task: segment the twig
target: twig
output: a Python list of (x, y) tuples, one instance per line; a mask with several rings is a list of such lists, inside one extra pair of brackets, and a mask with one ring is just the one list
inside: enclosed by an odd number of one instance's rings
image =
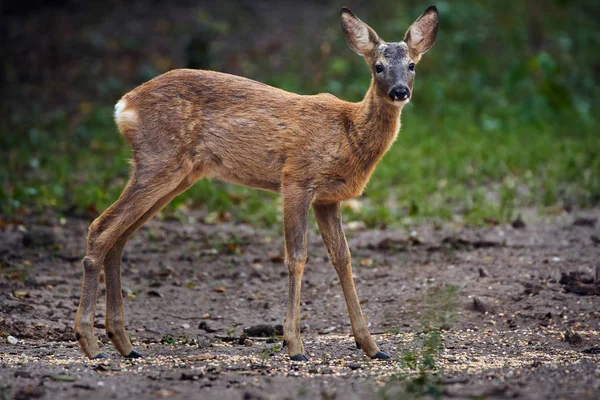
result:
[[(215, 335), (214, 337), (225, 342), (234, 342), (239, 341), (243, 338), (242, 337), (230, 336), (219, 335)], [(266, 337), (245, 337), (244, 335), (243, 339), (249, 339), (253, 341), (263, 341), (267, 342), (272, 341), (275, 339), (271, 337), (264, 338)], [(279, 340), (278, 336), (275, 340)]]
[(199, 320), (204, 318), (196, 316), (192, 317), (184, 317), (168, 313), (165, 313), (165, 315), (170, 316), (174, 318), (180, 319), (183, 320)]

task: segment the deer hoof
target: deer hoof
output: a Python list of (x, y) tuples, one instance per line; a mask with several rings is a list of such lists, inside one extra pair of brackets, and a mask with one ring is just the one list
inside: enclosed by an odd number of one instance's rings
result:
[(108, 356), (104, 353), (99, 353), (99, 354), (92, 358), (93, 359), (108, 359)]
[(374, 359), (390, 359), (391, 357), (387, 353), (380, 351), (376, 354), (370, 358)]
[(308, 362), (308, 358), (305, 355), (301, 354), (297, 354), (299, 355), (290, 356), (290, 359), (294, 361), (304, 362)]
[(127, 355), (123, 357), (127, 358), (131, 358), (130, 359), (136, 358), (140, 358), (143, 356), (140, 353), (135, 350), (133, 350)]

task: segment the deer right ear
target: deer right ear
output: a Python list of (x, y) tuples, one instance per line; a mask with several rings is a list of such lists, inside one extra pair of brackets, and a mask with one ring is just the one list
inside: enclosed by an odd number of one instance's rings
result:
[(349, 8), (343, 6), (340, 17), (343, 33), (346, 41), (351, 49), (360, 55), (366, 56), (376, 45), (380, 43), (380, 39), (375, 31), (353, 14)]

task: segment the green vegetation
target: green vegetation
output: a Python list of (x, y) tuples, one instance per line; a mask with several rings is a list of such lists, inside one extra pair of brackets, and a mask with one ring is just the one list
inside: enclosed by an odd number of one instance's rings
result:
[(441, 330), (446, 329), (457, 319), (457, 305), (458, 285), (443, 285), (428, 289), (425, 298), (426, 310), (421, 318), (422, 330), (405, 348), (398, 362), (406, 372), (395, 375), (377, 392), (378, 397), (385, 400), (398, 399), (417, 399), (425, 397), (439, 398), (443, 394), (436, 378), (441, 375), (439, 358), (444, 349), (444, 341)]
[(267, 360), (268, 358), (273, 356), (282, 349), (282, 345), (281, 344), (277, 344), (270, 346), (269, 346), (267, 342), (265, 342), (264, 347), (261, 353), (260, 352), (260, 357), (263, 362)]
[(441, 397), (442, 393), (441, 389), (437, 383), (435, 374), (439, 373), (439, 366), (436, 361), (443, 349), (443, 341), (442, 336), (439, 330), (435, 330), (422, 335), (409, 344), (408, 349), (404, 351), (402, 357), (399, 361), (403, 368), (411, 372), (394, 375), (377, 393), (378, 397), (385, 400), (400, 399), (418, 399), (426, 396), (436, 398)]
[(425, 301), (426, 308), (421, 318), (422, 327), (425, 332), (437, 330), (448, 330), (458, 317), (457, 310), (457, 298), (459, 287), (456, 285), (443, 285), (436, 287), (430, 288), (427, 293)]
[[(496, 2), (486, 0), (457, 3), (437, 2), (441, 20), (438, 42), (418, 66), (414, 100), (403, 110), (403, 127), (396, 143), (377, 169), (358, 207), (347, 210), (346, 220), (359, 219), (371, 226), (402, 224), (425, 218), (442, 221), (458, 216), (471, 223), (481, 223), (484, 219), (511, 220), (519, 207), (594, 206), (600, 201), (600, 138), (598, 131), (600, 108), (600, 86), (596, 70), (600, 64), (600, 31), (596, 17), (600, 6), (584, 1), (522, 1)], [(110, 75), (96, 83), (96, 104), (82, 103), (75, 114), (34, 104), (27, 113), (14, 113), (0, 122), (0, 211), (9, 214), (50, 209), (61, 213), (101, 211), (117, 198), (128, 176), (128, 151), (112, 120), (112, 103), (131, 86)], [(322, 42), (299, 39), (279, 52), (286, 65), (275, 69), (270, 58), (259, 54), (242, 54), (244, 75), (282, 88), (302, 93), (330, 92), (346, 100), (360, 100), (369, 83), (369, 72), (363, 61), (345, 46), (334, 13), (324, 26), (313, 27)], [(276, 195), (214, 181), (201, 181), (171, 204), (166, 212), (175, 213), (184, 205), (188, 208), (203, 207), (209, 212), (228, 212), (235, 221), (271, 225), (280, 220)], [(403, 7), (386, 0), (375, 8), (355, 11), (387, 40), (399, 40), (408, 26), (428, 4), (408, 0)], [(211, 69), (227, 70), (225, 49), (208, 49)], [(211, 22), (216, 34), (232, 30), (225, 19)], [(253, 25), (248, 23), (235, 29), (251, 30)]]
[(161, 337), (161, 344), (173, 346), (177, 345), (186, 346), (198, 346), (198, 340), (194, 338), (190, 338), (187, 334), (182, 334), (176, 337), (172, 335), (166, 334)]

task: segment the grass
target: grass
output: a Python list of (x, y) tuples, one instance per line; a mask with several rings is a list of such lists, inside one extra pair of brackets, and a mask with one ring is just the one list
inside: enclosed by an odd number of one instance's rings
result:
[(267, 360), (270, 356), (271, 357), (281, 350), (282, 350), (282, 346), (281, 344), (277, 344), (270, 346), (265, 342), (264, 347), (261, 353), (260, 352), (260, 357), (263, 362)]
[[(438, 4), (442, 24), (437, 44), (418, 67), (414, 98), (403, 112), (403, 126), (397, 141), (378, 167), (358, 206), (347, 207), (345, 220), (362, 220), (370, 227), (406, 225), (425, 220), (438, 221), (457, 219), (471, 224), (511, 221), (521, 207), (597, 206), (600, 201), (600, 143), (597, 133), (600, 89), (593, 65), (598, 65), (596, 6), (581, 1), (546, 3), (537, 28), (542, 45), (530, 42), (531, 11), (527, 2), (511, 1), (508, 6), (486, 1)], [(118, 197), (127, 180), (129, 152), (112, 121), (112, 105), (135, 82), (122, 82), (117, 76), (94, 76), (90, 71), (89, 93), (98, 103), (82, 102), (77, 110), (64, 110), (60, 107), (32, 103), (30, 109), (7, 113), (0, 121), (0, 212), (11, 216), (48, 210), (60, 214), (97, 215)], [(257, 51), (237, 54), (243, 61), (243, 75), (288, 90), (306, 94), (328, 91), (346, 100), (359, 101), (369, 84), (368, 68), (347, 47), (338, 28), (337, 13), (332, 13), (331, 19), (315, 29), (321, 42), (306, 43), (299, 38), (277, 52), (283, 65)], [(272, 226), (282, 222), (278, 195), (204, 179), (171, 203), (166, 212), (185, 221), (187, 209), (202, 208), (217, 223), (222, 215), (258, 226)], [(418, 1), (408, 1), (406, 7), (386, 6), (365, 9), (364, 18), (386, 39), (401, 38), (407, 26), (425, 7)], [(226, 47), (209, 50), (210, 69), (228, 71)], [(216, 27), (232, 22), (206, 17)], [(252, 21), (238, 29), (256, 29)], [(159, 73), (154, 69), (142, 78), (149, 78)], [(139, 40), (152, 40), (156, 38), (140, 36)]]
[(191, 338), (187, 335), (183, 334), (176, 337), (172, 335), (167, 334), (162, 336), (161, 340), (161, 344), (166, 345), (173, 346), (177, 345), (186, 346), (198, 346), (198, 339)]
[[(470, 115), (452, 114), (431, 118), (415, 113), (416, 106), (405, 109), (402, 129), (398, 139), (378, 167), (361, 199), (360, 207), (346, 210), (346, 220), (363, 220), (370, 227), (405, 224), (424, 219), (447, 220), (458, 217), (475, 225), (491, 218), (503, 222), (515, 217), (515, 210), (521, 207), (540, 207), (568, 205), (591, 206), (600, 200), (600, 181), (596, 174), (600, 169), (600, 142), (590, 129), (569, 130), (567, 126), (551, 123), (489, 128), (479, 127)], [(45, 125), (29, 129), (26, 136), (15, 143), (9, 143), (0, 172), (0, 180), (3, 184), (0, 194), (1, 211), (13, 216), (25, 209), (40, 211), (51, 209), (61, 214), (79, 210), (95, 213), (104, 209), (117, 198), (128, 177), (128, 150), (113, 125), (110, 109), (101, 107), (88, 113), (72, 134), (65, 134), (67, 121), (60, 115)], [(190, 208), (203, 208), (208, 212), (229, 212), (235, 221), (270, 226), (280, 221), (277, 195), (214, 181), (203, 180), (172, 202), (167, 212), (174, 213), (183, 206)], [(57, 137), (50, 142), (47, 137)]]
[(438, 381), (442, 371), (439, 358), (444, 349), (444, 339), (440, 329), (448, 329), (457, 317), (457, 308), (458, 286), (454, 285), (443, 285), (431, 288), (426, 292), (424, 304), (426, 308), (421, 319), (422, 327), (422, 332), (416, 335), (414, 340), (407, 344), (398, 361), (405, 372), (397, 374), (388, 380), (377, 392), (377, 397), (384, 400), (401, 399), (440, 398), (443, 393)]
[(453, 119), (433, 121), (407, 114), (404, 120), (405, 127), (394, 146), (377, 169), (366, 192), (365, 207), (351, 217), (366, 221), (369, 226), (384, 224), (388, 225), (426, 218), (443, 221), (458, 216), (468, 222), (477, 224), (491, 218), (503, 222), (515, 217), (515, 209), (522, 207), (542, 207), (568, 204), (586, 206), (597, 203), (600, 190), (599, 179), (593, 175), (600, 167), (600, 142), (590, 133), (581, 133), (576, 136), (565, 134), (553, 126), (526, 126), (513, 129), (483, 130), (467, 120)]

